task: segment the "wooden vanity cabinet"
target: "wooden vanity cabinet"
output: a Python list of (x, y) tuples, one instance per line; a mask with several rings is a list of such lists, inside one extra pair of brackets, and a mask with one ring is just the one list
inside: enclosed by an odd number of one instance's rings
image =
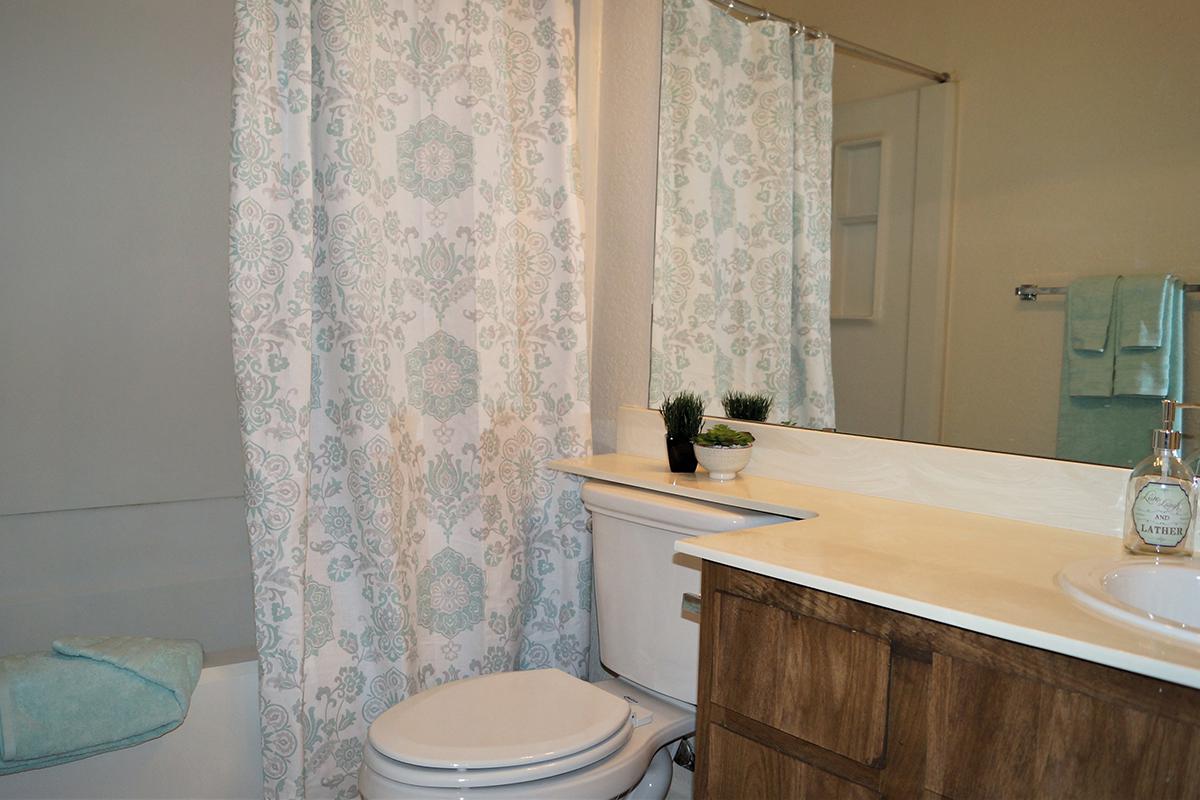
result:
[(1200, 798), (1200, 691), (956, 628), (710, 562), (704, 562), (695, 798), (800, 798), (864, 800), (881, 797), (965, 800), (1039, 798), (1114, 798)]

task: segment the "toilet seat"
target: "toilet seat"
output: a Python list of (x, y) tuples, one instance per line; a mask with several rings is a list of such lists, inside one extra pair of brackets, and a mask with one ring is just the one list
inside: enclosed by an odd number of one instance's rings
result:
[(494, 674), (450, 683), (409, 698), (386, 711), (371, 725), (365, 757), (374, 771), (388, 779), (413, 786), (440, 787), (495, 786), (539, 780), (586, 767), (621, 749), (631, 738), (634, 724), (628, 701), (554, 668), (530, 671)]
[(389, 780), (414, 786), (433, 788), (475, 788), (501, 786), (528, 782), (553, 777), (590, 766), (620, 750), (632, 737), (634, 726), (631, 718), (618, 732), (596, 746), (559, 759), (497, 768), (475, 769), (430, 768), (411, 765), (382, 755), (373, 747), (365, 748), (364, 762), (369, 769)]

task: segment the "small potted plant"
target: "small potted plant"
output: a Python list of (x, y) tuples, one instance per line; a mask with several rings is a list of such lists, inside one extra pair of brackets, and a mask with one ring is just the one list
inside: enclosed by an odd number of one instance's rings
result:
[(719, 424), (694, 437), (694, 451), (699, 463), (707, 469), (710, 478), (722, 481), (733, 479), (749, 463), (754, 436), (748, 432), (738, 431), (723, 424)]
[(669, 465), (671, 472), (694, 473), (697, 465), (695, 453), (691, 442), (701, 429), (705, 404), (703, 398), (698, 394), (684, 391), (664, 398), (660, 410), (666, 429), (666, 445)]
[(773, 406), (774, 398), (765, 393), (750, 393), (730, 390), (721, 398), (726, 418), (760, 422), (765, 422)]

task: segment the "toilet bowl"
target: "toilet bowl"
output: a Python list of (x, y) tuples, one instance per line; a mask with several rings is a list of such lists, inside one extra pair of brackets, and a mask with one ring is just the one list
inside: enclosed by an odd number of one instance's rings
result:
[(671, 763), (667, 745), (694, 731), (694, 709), (617, 679), (591, 684), (554, 669), (488, 675), (451, 683), (413, 697), (425, 701), (410, 709), (406, 700), (381, 715), (371, 727), (358, 786), (361, 795), (369, 800), (420, 798), (468, 798), (478, 800), (565, 800), (605, 800), (626, 796), (633, 800), (664, 797), (669, 786)]
[(699, 563), (674, 553), (674, 541), (682, 537), (781, 522), (783, 518), (589, 480), (581, 490), (593, 522), (593, 552), (601, 660), (618, 678), (590, 684), (554, 668), (494, 674), (451, 682), (410, 697), (387, 710), (370, 725), (358, 787), (364, 800), (408, 799), (531, 800), (663, 800), (669, 788), (671, 772), (670, 744), (694, 732), (699, 625), (681, 610), (681, 594), (700, 592)]

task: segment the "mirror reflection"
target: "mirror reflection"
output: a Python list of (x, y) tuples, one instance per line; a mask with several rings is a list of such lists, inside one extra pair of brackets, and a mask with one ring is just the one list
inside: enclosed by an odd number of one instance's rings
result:
[(756, 0), (756, 5), (664, 0), (654, 305), (649, 404), (683, 388), (704, 394), (711, 414), (724, 415), (720, 398), (729, 390), (763, 394), (773, 400), (769, 422), (1123, 466), (1145, 457), (1163, 398), (1196, 399), (1187, 382), (1200, 366), (1196, 328), (1199, 228), (1194, 222), (1200, 198), (1200, 49), (1200, 7), (1178, 0), (1142, 7), (1116, 2), (1010, 3), (1000, 8), (935, 0), (910, 3)]

